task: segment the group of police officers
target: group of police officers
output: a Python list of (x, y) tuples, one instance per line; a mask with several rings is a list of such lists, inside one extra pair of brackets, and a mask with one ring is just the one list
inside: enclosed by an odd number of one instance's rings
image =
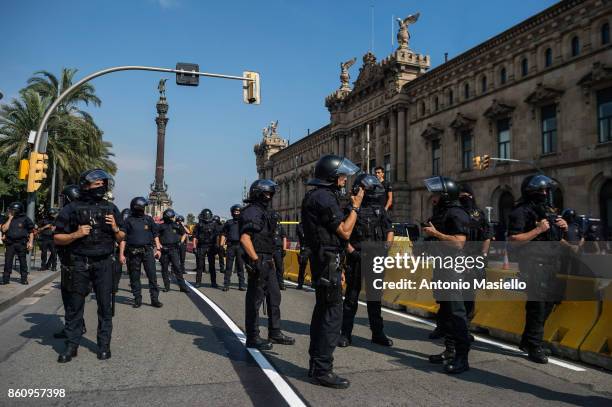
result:
[[(162, 225), (145, 213), (146, 198), (136, 196), (122, 213), (104, 197), (113, 186), (113, 178), (103, 170), (95, 169), (82, 174), (78, 184), (64, 189), (65, 204), (59, 214), (51, 210), (40, 224), (41, 248), (45, 253), (42, 268), (55, 269), (55, 246), (62, 269), (62, 297), (65, 308), (65, 329), (56, 336), (66, 338), (66, 347), (57, 360), (62, 364), (75, 357), (85, 327), (83, 317), (85, 298), (93, 288), (98, 306), (98, 359), (110, 359), (113, 307), (122, 265), (127, 264), (135, 309), (142, 305), (140, 271), (143, 264), (148, 281), (152, 307), (161, 307), (154, 260), (160, 259), (164, 291), (170, 290), (169, 266), (181, 291), (190, 292), (184, 279), (187, 227), (171, 208), (164, 211)], [(315, 301), (310, 327), (309, 376), (313, 383), (332, 388), (347, 388), (350, 382), (333, 372), (333, 354), (336, 346), (345, 347), (352, 345), (352, 333), (362, 282), (362, 262), (367, 244), (379, 242), (387, 248), (394, 236), (390, 215), (391, 187), (379, 176), (360, 174), (355, 178), (347, 205), (341, 204), (348, 177), (356, 174), (359, 168), (345, 157), (326, 155), (317, 162), (313, 178), (307, 182), (312, 187), (303, 198), (297, 236), (300, 243), (298, 289), (303, 289), (306, 266), (309, 262)], [(245, 291), (245, 318), (246, 346), (268, 351), (275, 344), (292, 345), (296, 341), (282, 332), (280, 324), (281, 290), (285, 289), (283, 277), (283, 259), (287, 240), (278, 215), (270, 206), (278, 187), (273, 180), (259, 179), (251, 185), (245, 207), (236, 204), (230, 208), (231, 218), (222, 225), (209, 209), (202, 210), (192, 234), (196, 261), (196, 287), (200, 286), (207, 261), (212, 287), (217, 287), (215, 258), (218, 254), (221, 271), (225, 272), (222, 290), (228, 291), (234, 264), (238, 274), (239, 290)], [(425, 186), (433, 196), (433, 215), (421, 227), (428, 241), (441, 242), (445, 252), (456, 255), (466, 251), (486, 258), (492, 235), (484, 214), (477, 206), (470, 185), (439, 176), (425, 180)], [(540, 174), (526, 177), (521, 187), (522, 197), (509, 217), (508, 238), (511, 242), (572, 240), (569, 224), (550, 204), (555, 182)], [(472, 339), (467, 328), (474, 309), (473, 297), (460, 293), (440, 300), (436, 331), (430, 337), (444, 337), (445, 352), (430, 356), (430, 362), (443, 364), (446, 373), (460, 373), (469, 369), (468, 354)], [(6, 247), (3, 284), (8, 284), (14, 256), (19, 257), (22, 283), (27, 283), (26, 252), (32, 248), (34, 224), (25, 216), (22, 204), (16, 203), (10, 206), (9, 218), (2, 225)], [(526, 324), (520, 346), (534, 362), (547, 363), (547, 353), (542, 344), (543, 326), (555, 303), (546, 298), (526, 303)], [(392, 347), (393, 341), (385, 335), (380, 300), (368, 297), (367, 308), (373, 343)], [(519, 256), (519, 267), (549, 269), (553, 266), (549, 256)], [(259, 328), (259, 310), (264, 304), (268, 318), (268, 339), (261, 338)]]

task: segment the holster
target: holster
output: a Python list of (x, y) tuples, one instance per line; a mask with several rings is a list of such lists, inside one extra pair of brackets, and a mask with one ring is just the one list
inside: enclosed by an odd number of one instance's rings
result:
[(330, 305), (335, 305), (342, 302), (341, 279), (340, 254), (336, 252), (321, 250), (319, 254), (323, 268), (316, 285), (323, 290), (326, 303)]
[(71, 265), (65, 264), (61, 264), (60, 270), (61, 276), (61, 285), (63, 289), (69, 291), (70, 293), (73, 289), (73, 277), (71, 267)]

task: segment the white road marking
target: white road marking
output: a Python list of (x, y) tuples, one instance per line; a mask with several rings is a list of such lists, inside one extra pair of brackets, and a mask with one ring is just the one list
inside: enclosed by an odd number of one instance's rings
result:
[[(389, 313), (393, 315), (414, 321), (435, 328), (436, 324), (428, 320), (405, 313), (403, 313), (383, 307), (382, 306), (382, 311)], [(525, 355), (526, 353), (522, 351), (517, 347), (502, 343), (491, 339), (476, 335), (473, 335), (477, 341), (492, 345), (502, 349), (509, 350)], [(576, 365), (555, 358), (549, 357), (549, 363), (578, 372), (584, 372), (586, 369)], [(289, 280), (285, 280), (286, 283), (297, 287), (297, 284)], [(367, 306), (366, 302), (359, 301), (359, 304), (363, 306)], [(311, 288), (307, 288), (311, 291), (315, 291)]]
[[(269, 362), (260, 350), (251, 348), (246, 348), (247, 350), (282, 396), (290, 406), (306, 406), (302, 400)], [(232, 332), (242, 344), (246, 346), (246, 336), (227, 314), (214, 302), (191, 284), (190, 282), (186, 281), (187, 286), (196, 294), (206, 302), (223, 320)]]

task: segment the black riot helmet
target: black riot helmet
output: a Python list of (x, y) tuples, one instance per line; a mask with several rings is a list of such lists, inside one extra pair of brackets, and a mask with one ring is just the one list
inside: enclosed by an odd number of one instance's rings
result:
[(165, 210), (162, 215), (163, 221), (167, 223), (171, 222), (176, 216), (176, 214), (174, 210), (170, 208), (169, 208)]
[(200, 213), (198, 217), (200, 221), (204, 221), (208, 222), (212, 221), (213, 217), (213, 214), (211, 210), (209, 209), (203, 209)]
[(121, 218), (124, 223), (127, 219), (127, 218), (131, 216), (131, 212), (129, 208), (126, 208), (121, 211)]
[(237, 219), (241, 216), (240, 215), (242, 209), (241, 205), (237, 204), (235, 205), (234, 205), (230, 208), (230, 212), (233, 219)]
[[(114, 187), (114, 178), (108, 173), (101, 169), (93, 169), (83, 172), (80, 176), (79, 181), (79, 185), (81, 193), (84, 194), (90, 198), (95, 200), (99, 200), (103, 199), (106, 193)], [(100, 180), (104, 181), (103, 185), (99, 187), (86, 189), (89, 184)]]
[(577, 214), (575, 210), (571, 208), (565, 208), (562, 213), (562, 217), (568, 224), (573, 223), (577, 220)]
[(24, 211), (24, 205), (20, 202), (14, 202), (9, 205), (8, 209), (12, 214), (13, 216), (17, 216), (23, 213)]
[(248, 203), (258, 202), (262, 202), (266, 203), (270, 201), (275, 193), (279, 191), (279, 187), (277, 183), (270, 179), (260, 179), (253, 182), (250, 187), (249, 192), (248, 198), (244, 201)]
[(51, 208), (48, 210), (48, 214), (51, 218), (55, 218), (59, 214), (59, 210), (56, 208)]
[(315, 167), (314, 178), (309, 180), (306, 184), (316, 186), (335, 186), (339, 176), (344, 175), (349, 176), (353, 175), (359, 171), (359, 168), (347, 158), (335, 155), (325, 155), (318, 160)]
[(352, 189), (352, 194), (355, 195), (359, 192), (359, 187), (363, 188), (365, 193), (364, 200), (368, 203), (380, 203), (380, 198), (384, 196), (385, 192), (384, 187), (380, 181), (376, 176), (369, 174), (364, 173), (359, 175), (358, 175), (354, 181)]
[(64, 187), (62, 194), (64, 198), (68, 203), (71, 202), (78, 200), (80, 196), (80, 190), (79, 186), (75, 184), (71, 184)]
[(219, 216), (218, 215), (214, 215), (213, 217), (213, 221), (219, 224), (221, 223), (221, 220)]
[[(528, 202), (541, 203), (539, 204), (550, 203), (551, 194), (557, 187), (557, 183), (550, 178), (542, 174), (528, 176), (522, 181), (521, 190), (522, 199)], [(545, 194), (541, 193), (545, 190)]]
[(185, 219), (182, 215), (177, 215), (176, 218), (176, 222), (181, 223), (182, 223), (186, 220)]
[(424, 180), (425, 185), (430, 193), (440, 194), (440, 200), (438, 205), (444, 206), (448, 206), (452, 204), (458, 204), (459, 192), (459, 187), (457, 183), (453, 180), (447, 177), (437, 176)]
[(136, 197), (131, 200), (130, 205), (130, 209), (132, 214), (137, 215), (143, 215), (145, 211), (145, 207), (149, 205), (149, 203), (147, 199), (143, 197)]

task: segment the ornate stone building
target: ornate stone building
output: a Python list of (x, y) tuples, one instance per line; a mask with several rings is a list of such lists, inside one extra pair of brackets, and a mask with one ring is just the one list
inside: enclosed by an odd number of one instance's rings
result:
[[(305, 189), (302, 181), (311, 176), (316, 160), (325, 153), (337, 153), (348, 157), (370, 171), (378, 165), (386, 168), (395, 188), (394, 217), (396, 221), (416, 222), (429, 216), (431, 208), (422, 180), (435, 174), (445, 175), (472, 184), (479, 205), (492, 207), (493, 218), (504, 223), (514, 201), (519, 197), (522, 178), (537, 167), (558, 181), (561, 187), (555, 198), (559, 207), (573, 207), (579, 212), (602, 218), (612, 232), (612, 47), (610, 39), (610, 25), (612, 21), (612, 2), (598, 0), (567, 0), (557, 4), (429, 71), (429, 57), (413, 52), (408, 46), (406, 24), (401, 25), (398, 35), (399, 49), (379, 63), (371, 53), (366, 54), (353, 88), (348, 87), (348, 64), (342, 64), (341, 88), (326, 98), (325, 103), (331, 114), (330, 124), (267, 157), (265, 166), (258, 161), (259, 176), (274, 177), (283, 189), (274, 204), (286, 219), (299, 218), (299, 205)], [(518, 159), (520, 163), (497, 163), (482, 171), (472, 169), (472, 157), (486, 154), (492, 157)]]

